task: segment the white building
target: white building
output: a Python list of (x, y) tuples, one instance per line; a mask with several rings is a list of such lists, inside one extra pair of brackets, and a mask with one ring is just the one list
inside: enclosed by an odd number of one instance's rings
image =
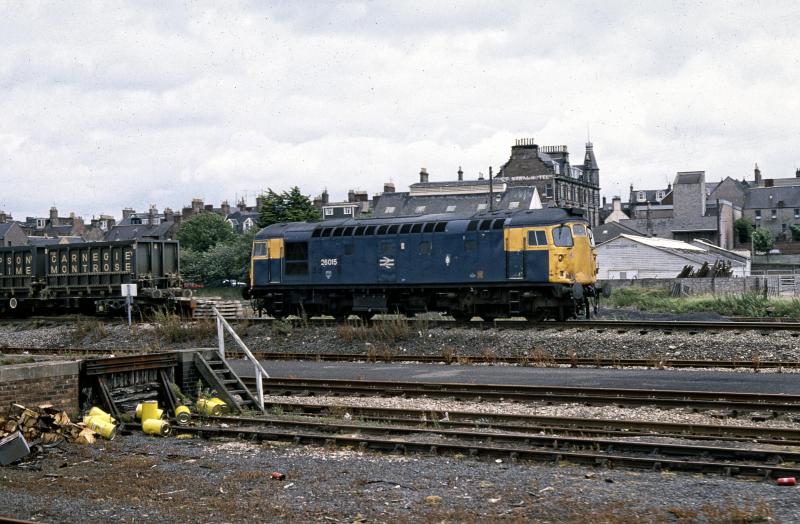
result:
[(675, 278), (689, 264), (697, 271), (706, 261), (710, 266), (721, 260), (730, 264), (735, 277), (750, 276), (750, 258), (749, 253), (727, 250), (697, 239), (691, 243), (655, 237), (646, 237), (622, 234), (597, 246), (598, 265), (599, 267), (598, 280), (657, 278)]

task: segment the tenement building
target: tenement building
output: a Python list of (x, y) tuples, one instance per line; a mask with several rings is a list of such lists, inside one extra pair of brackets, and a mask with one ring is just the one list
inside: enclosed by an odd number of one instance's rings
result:
[(456, 180), (430, 182), (429, 174), (425, 168), (419, 172), (419, 182), (411, 185), (408, 192), (385, 192), (374, 199), (374, 216), (381, 217), (416, 215), (434, 213), (450, 213), (464, 216), (479, 212), (504, 209), (534, 209), (544, 207), (573, 207), (583, 209), (592, 225), (599, 225), (600, 207), (599, 169), (591, 143), (587, 143), (583, 164), (574, 165), (570, 163), (567, 146), (539, 146), (531, 139), (518, 139), (512, 148), (509, 160), (500, 168), (495, 177), (490, 170), (488, 177), (480, 173), (477, 179), (465, 180), (463, 171), (459, 167)]

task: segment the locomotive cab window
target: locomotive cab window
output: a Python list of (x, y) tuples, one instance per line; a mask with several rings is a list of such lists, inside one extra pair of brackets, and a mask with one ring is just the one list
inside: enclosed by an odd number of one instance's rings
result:
[(285, 275), (291, 275), (300, 276), (308, 274), (308, 242), (286, 242), (285, 247)]
[(576, 236), (586, 236), (586, 227), (582, 224), (574, 224), (572, 227), (573, 235)]
[(254, 242), (253, 247), (253, 257), (267, 257), (267, 242)]
[(528, 232), (528, 246), (546, 246), (548, 245), (545, 231), (541, 230), (533, 230)]
[(567, 226), (561, 226), (553, 229), (552, 232), (554, 245), (560, 247), (573, 247), (573, 239), (571, 229)]
[(592, 230), (589, 228), (587, 228), (587, 231), (591, 247), (595, 247), (595, 241), (594, 239)]

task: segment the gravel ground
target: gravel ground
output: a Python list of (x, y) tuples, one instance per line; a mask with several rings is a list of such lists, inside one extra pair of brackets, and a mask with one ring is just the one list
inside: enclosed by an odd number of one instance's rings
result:
[[(795, 487), (779, 487), (771, 482), (742, 480), (712, 476), (583, 468), (565, 464), (554, 465), (481, 461), (460, 456), (388, 455), (268, 442), (256, 444), (225, 440), (207, 441), (150, 438), (137, 434), (87, 447), (68, 445), (63, 453), (51, 453), (40, 464), (40, 472), (9, 467), (0, 469), (0, 515), (49, 522), (254, 522), (258, 521), (371, 523), (376, 522), (663, 522), (792, 522), (800, 518), (800, 502)], [(285, 481), (270, 480), (272, 470), (286, 473)]]
[[(384, 355), (423, 354), (452, 356), (455, 360), (472, 356), (529, 356), (531, 364), (546, 363), (549, 357), (616, 358), (638, 358), (656, 361), (664, 359), (696, 359), (787, 360), (800, 361), (800, 337), (789, 332), (777, 331), (764, 335), (757, 331), (688, 333), (678, 331), (668, 334), (659, 331), (618, 333), (614, 330), (549, 329), (531, 330), (493, 328), (487, 330), (439, 327), (428, 328), (411, 323), (390, 335), (344, 327), (289, 327), (278, 329), (267, 325), (242, 323), (236, 329), (250, 349), (257, 352), (350, 353), (378, 359)], [(131, 329), (122, 324), (103, 324), (98, 327), (55, 325), (40, 321), (20, 321), (0, 324), (0, 347), (61, 347), (130, 348), (148, 351), (194, 347), (215, 347), (213, 324), (195, 325), (185, 341), (150, 324), (140, 324)]]

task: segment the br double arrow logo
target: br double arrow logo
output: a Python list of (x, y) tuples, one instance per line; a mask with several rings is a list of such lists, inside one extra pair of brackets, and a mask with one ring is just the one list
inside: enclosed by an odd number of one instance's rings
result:
[(395, 264), (395, 259), (384, 256), (379, 261), (379, 265), (380, 267), (385, 269), (389, 269), (393, 268)]

